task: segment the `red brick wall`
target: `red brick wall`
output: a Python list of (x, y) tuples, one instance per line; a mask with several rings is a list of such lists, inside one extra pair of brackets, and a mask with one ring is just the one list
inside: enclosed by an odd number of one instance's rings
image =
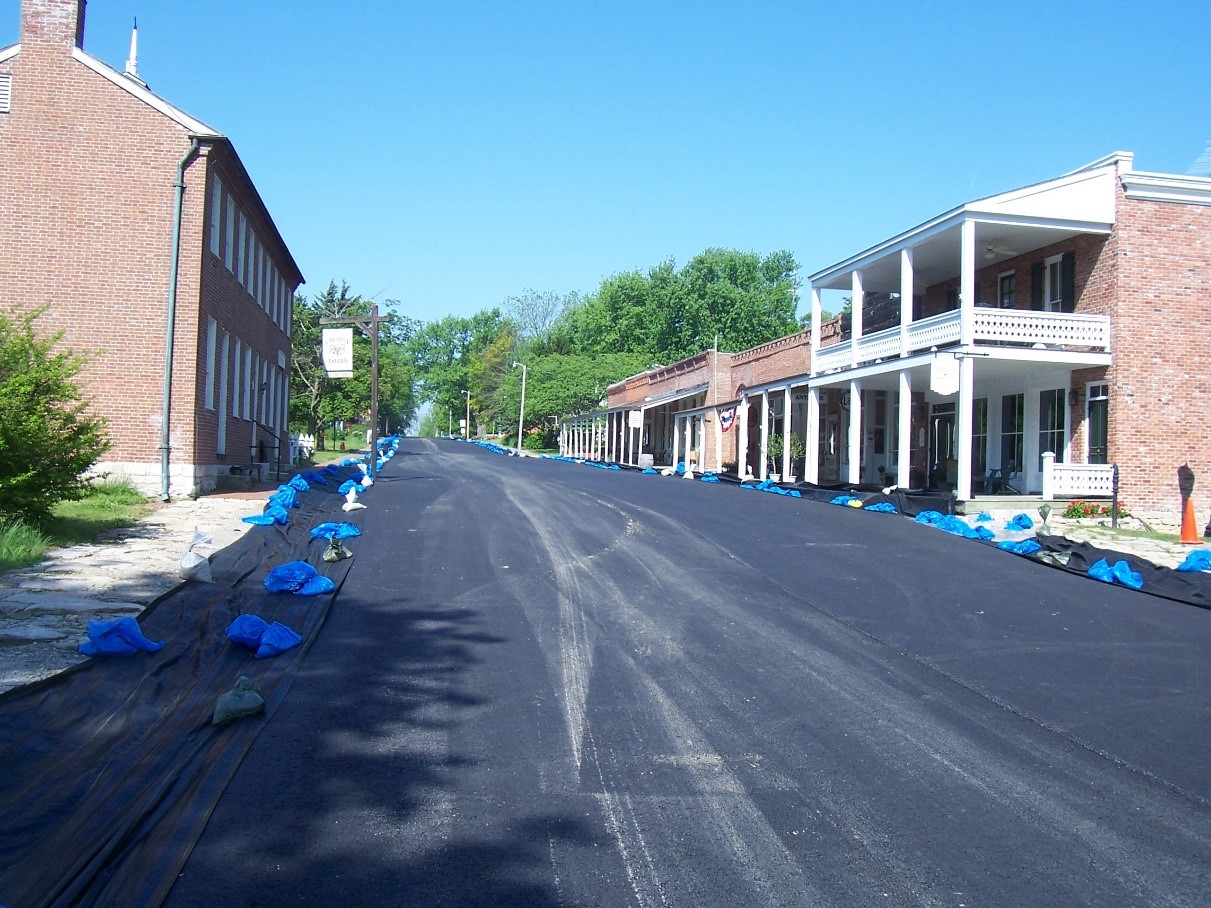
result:
[(1177, 512), (1181, 506), (1175, 471), (1187, 461), (1196, 474), (1195, 501), (1200, 533), (1211, 516), (1211, 433), (1206, 429), (1211, 408), (1211, 371), (1208, 367), (1211, 332), (1211, 206), (1128, 200), (1119, 189), (1115, 251), (1118, 274), (1113, 326), (1114, 363), (1109, 370), (1109, 457), (1119, 463), (1124, 501), (1139, 510)]
[[(64, 345), (95, 353), (80, 379), (93, 411), (107, 418), (112, 445), (106, 463), (149, 466), (145, 472), (158, 478), (174, 189), (178, 162), (191, 145), (184, 128), (73, 58), (71, 42), (55, 42), (54, 29), (69, 27), (53, 15), (37, 21), (28, 12), (42, 6), (65, 9), (65, 4), (25, 2), (23, 28), (41, 27), (50, 39), (23, 44), (20, 53), (0, 66), (12, 75), (12, 110), (0, 118), (0, 252), (0, 309), (8, 313), (49, 307), (37, 324), (43, 332), (62, 331)], [(276, 364), (278, 348), (289, 351), (289, 341), (223, 267), (209, 255), (205, 219), (210, 155), (205, 150), (186, 170), (178, 280), (170, 436), (173, 467), (199, 466), (203, 485), (214, 482), (216, 415), (201, 409), (207, 316), (212, 312), (232, 332), (248, 338), (262, 355)], [(249, 214), (261, 210), (233, 167), (224, 182), (242, 195)], [(235, 423), (229, 428), (228, 452), (245, 451), (237, 462), (247, 462), (248, 441)], [(277, 235), (257, 223), (262, 239)], [(285, 249), (274, 249), (281, 262), (289, 260)], [(292, 266), (280, 265), (284, 275), (296, 275)]]

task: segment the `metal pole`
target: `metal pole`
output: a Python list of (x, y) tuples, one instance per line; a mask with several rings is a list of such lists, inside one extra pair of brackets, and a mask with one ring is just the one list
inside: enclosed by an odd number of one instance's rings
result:
[(374, 303), (372, 307), (372, 328), (371, 337), (372, 347), (371, 380), (371, 424), (370, 477), (376, 479), (377, 469), (379, 398), (378, 363), (379, 315), (378, 304)]
[(469, 390), (464, 390), (463, 393), (466, 399), (466, 415), (464, 433), (464, 437), (469, 440), (470, 436), (470, 410), (469, 406), (470, 394)]
[(519, 414), (519, 421), (517, 443), (518, 453), (521, 454), (524, 420), (524, 411), (527, 367), (525, 363), (513, 362), (514, 367), (521, 365), (522, 371), (521, 394)]
[(1112, 470), (1112, 507), (1111, 524), (1112, 528), (1118, 528), (1119, 498), (1119, 469), (1116, 463)]

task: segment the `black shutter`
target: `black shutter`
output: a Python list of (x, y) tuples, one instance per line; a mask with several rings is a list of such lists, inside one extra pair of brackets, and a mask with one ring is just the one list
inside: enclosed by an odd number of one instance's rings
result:
[(1075, 253), (1064, 253), (1061, 259), (1061, 284), (1062, 294), (1061, 311), (1070, 313), (1075, 311)]
[(1044, 307), (1043, 299), (1044, 287), (1044, 264), (1042, 261), (1031, 264), (1031, 308), (1035, 310), (1042, 310)]

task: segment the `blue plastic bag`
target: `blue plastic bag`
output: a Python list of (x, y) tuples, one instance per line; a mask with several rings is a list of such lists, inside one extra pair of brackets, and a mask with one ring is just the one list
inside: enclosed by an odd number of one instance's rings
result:
[(327, 480), (322, 472), (317, 470), (307, 470), (299, 474), (308, 484), (316, 484), (327, 485)]
[(318, 525), (311, 530), (310, 534), (312, 538), (340, 539), (359, 536), (363, 533), (360, 528), (353, 524), (346, 522), (326, 522)]
[(1024, 530), (1031, 529), (1034, 525), (1032, 520), (1026, 513), (1018, 513), (1006, 523), (1006, 530)]
[(364, 492), (364, 487), (350, 478), (341, 484), (338, 488), (338, 492), (343, 495), (347, 494), (351, 489), (355, 489), (359, 494)]
[(300, 644), (302, 640), (301, 636), (289, 627), (276, 621), (267, 627), (260, 639), (255, 658), (259, 659), (276, 656)]
[(1190, 552), (1187, 557), (1176, 569), (1177, 571), (1188, 572), (1211, 571), (1211, 551), (1205, 550), (1196, 550)]
[(1091, 566), (1087, 572), (1090, 577), (1108, 583), (1118, 583), (1136, 590), (1142, 589), (1143, 584), (1142, 575), (1132, 570), (1129, 564), (1124, 560), (1119, 560), (1112, 566), (1103, 558)]
[(299, 503), (297, 491), (292, 487), (288, 485), (283, 485), (279, 487), (277, 492), (270, 496), (268, 500), (271, 505), (278, 505), (287, 508), (292, 508), (299, 507)]
[(165, 641), (154, 642), (144, 636), (135, 618), (129, 617), (109, 620), (90, 620), (88, 624), (88, 640), (78, 646), (78, 652), (82, 655), (90, 656), (105, 655), (132, 655), (138, 652), (155, 652), (164, 648)]
[(641, 473), (645, 475), (656, 475), (657, 471), (654, 469), (649, 467), (642, 470)]
[(864, 510), (884, 513), (899, 514), (897, 507), (893, 504), (889, 502), (880, 502), (875, 504), (865, 506)]
[(980, 512), (975, 519), (976, 523), (985, 522), (990, 522), (992, 519), (991, 515), (987, 512)]
[(842, 506), (849, 506), (850, 501), (858, 500), (856, 497), (848, 494), (842, 494), (836, 496), (830, 500), (830, 504)]
[(700, 478), (701, 482), (720, 484), (722, 482), (714, 472), (706, 472)]
[(288, 481), (287, 485), (300, 492), (308, 491), (310, 487), (306, 479), (303, 478), (301, 474), (297, 474)]
[[(319, 575), (317, 570), (306, 561), (297, 560), (274, 567), (263, 581), (265, 588), (271, 592), (283, 592), (302, 593), (308, 583)], [(311, 596), (315, 593), (304, 593)]]
[(252, 614), (242, 614), (233, 620), (226, 629), (225, 634), (228, 640), (255, 649), (260, 646), (261, 638), (270, 625), (258, 615)]
[(1042, 546), (1036, 539), (1027, 539), (1016, 542), (1007, 540), (998, 543), (997, 548), (1017, 554), (1027, 556), (1031, 555), (1041, 550)]

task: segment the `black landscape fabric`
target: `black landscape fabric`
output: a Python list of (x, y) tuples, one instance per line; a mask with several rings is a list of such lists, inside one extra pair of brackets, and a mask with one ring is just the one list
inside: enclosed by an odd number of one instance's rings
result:
[[(139, 620), (147, 638), (168, 641), (160, 652), (123, 657), (96, 657), (58, 676), (7, 692), (0, 699), (0, 904), (12, 908), (85, 904), (154, 905), (161, 904), (239, 763), (285, 696), (353, 561), (326, 564), (320, 559), (327, 540), (311, 540), (310, 529), (324, 520), (345, 519), (336, 487), (354, 471), (348, 469), (301, 494), (287, 525), (253, 526), (242, 539), (212, 557), (213, 584), (188, 583), (148, 607)], [(302, 635), (303, 644), (274, 658), (256, 660), (252, 650), (227, 642), (223, 631), (234, 618), (246, 612), (286, 624)], [(261, 582), (273, 567), (291, 560), (307, 560), (336, 584), (337, 592), (313, 597), (269, 593)], [(218, 728), (211, 725), (215, 701), (243, 675), (249, 676), (266, 701), (265, 713)], [(249, 500), (249, 514), (258, 513), (263, 503)]]

